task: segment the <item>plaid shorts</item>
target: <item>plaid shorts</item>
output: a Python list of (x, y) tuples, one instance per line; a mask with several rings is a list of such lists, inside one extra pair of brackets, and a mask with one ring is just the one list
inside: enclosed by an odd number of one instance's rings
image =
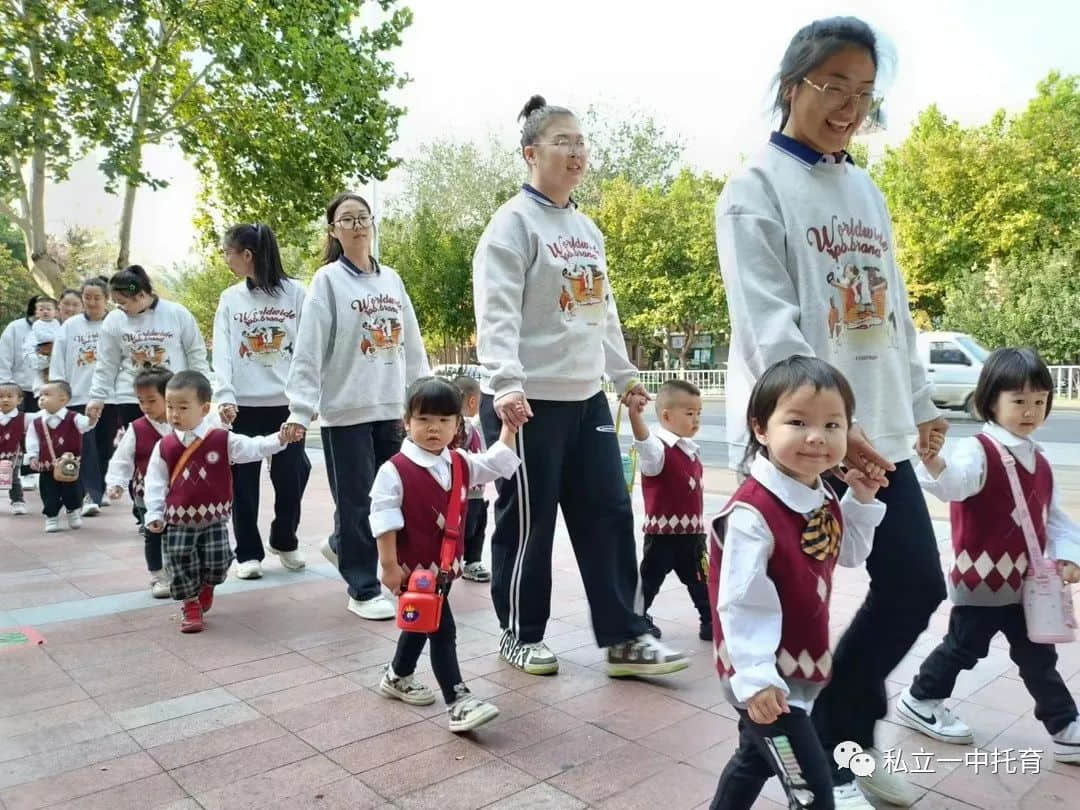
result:
[(182, 601), (196, 597), (202, 584), (218, 585), (225, 581), (233, 556), (229, 540), (228, 523), (222, 522), (199, 528), (183, 526), (167, 525), (162, 544), (165, 565), (171, 577), (170, 589), (172, 598)]

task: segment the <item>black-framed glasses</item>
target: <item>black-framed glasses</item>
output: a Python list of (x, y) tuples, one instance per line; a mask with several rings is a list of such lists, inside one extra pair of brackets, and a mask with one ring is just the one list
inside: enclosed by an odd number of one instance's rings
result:
[(833, 112), (845, 107), (850, 101), (854, 101), (856, 110), (862, 115), (879, 108), (884, 98), (872, 90), (858, 93), (850, 93), (846, 88), (828, 84), (818, 85), (805, 76), (802, 81), (820, 93), (827, 111)]
[(355, 216), (349, 215), (344, 215), (333, 223), (345, 230), (354, 230), (358, 228), (365, 229), (371, 226), (374, 221), (373, 217), (366, 215)]

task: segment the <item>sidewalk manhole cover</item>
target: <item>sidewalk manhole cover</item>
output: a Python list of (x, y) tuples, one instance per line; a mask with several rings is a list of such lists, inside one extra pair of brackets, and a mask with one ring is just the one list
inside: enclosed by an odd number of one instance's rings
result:
[(40, 633), (29, 627), (0, 629), (0, 652), (6, 651), (25, 646), (45, 645), (45, 639)]

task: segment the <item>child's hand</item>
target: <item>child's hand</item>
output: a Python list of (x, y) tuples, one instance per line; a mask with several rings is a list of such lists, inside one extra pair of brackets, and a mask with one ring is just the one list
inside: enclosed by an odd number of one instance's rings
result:
[(931, 430), (928, 435), (926, 452), (920, 452), (918, 441), (914, 446), (915, 451), (921, 460), (925, 463), (936, 458), (943, 447), (945, 440), (945, 434), (936, 430)]
[(1060, 574), (1064, 583), (1069, 584), (1075, 584), (1080, 582), (1080, 566), (1072, 562), (1067, 561), (1063, 561), (1060, 570)]
[(40, 472), (42, 468), (37, 458), (30, 458), (28, 461), (28, 465), (32, 471), (36, 472)]
[(776, 721), (782, 713), (790, 713), (785, 694), (778, 687), (767, 687), (754, 695), (747, 703), (747, 709), (751, 720), (760, 725), (767, 725)]
[(158, 534), (164, 531), (165, 525), (162, 520), (155, 520), (146, 524), (146, 529), (152, 533)]
[(856, 500), (862, 503), (873, 503), (880, 486), (878, 482), (864, 473), (854, 468), (848, 468), (843, 475), (843, 480), (848, 484)]
[(391, 563), (382, 565), (382, 571), (381, 582), (395, 595), (400, 595), (407, 584), (408, 578), (408, 574), (404, 568), (396, 560)]
[(285, 423), (281, 428), (279, 434), (279, 438), (282, 444), (303, 441), (306, 434), (306, 429), (301, 425), (297, 423)]
[(123, 494), (123, 486), (115, 485), (110, 487), (108, 491), (108, 497), (112, 500), (117, 500), (121, 498)]
[(237, 414), (237, 407), (233, 404), (223, 404), (218, 407), (220, 421), (225, 425), (231, 426), (235, 419)]

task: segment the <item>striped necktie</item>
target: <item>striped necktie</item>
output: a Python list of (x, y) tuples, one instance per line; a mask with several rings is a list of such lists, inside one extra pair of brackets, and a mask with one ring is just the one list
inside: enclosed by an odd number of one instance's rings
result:
[(817, 560), (822, 561), (838, 554), (842, 532), (838, 521), (829, 507), (828, 499), (822, 506), (811, 514), (801, 536), (801, 547), (803, 552)]

